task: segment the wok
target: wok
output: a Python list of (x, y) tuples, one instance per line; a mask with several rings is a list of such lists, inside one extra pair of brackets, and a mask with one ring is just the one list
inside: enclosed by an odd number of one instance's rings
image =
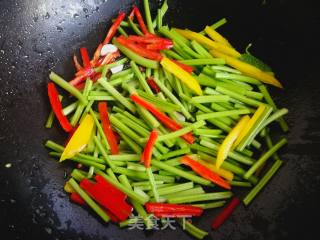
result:
[[(53, 70), (70, 80), (74, 70), (70, 56), (82, 46), (87, 46), (90, 51), (102, 40), (112, 18), (116, 16), (119, 10), (129, 11), (134, 1), (128, 0), (75, 0), (71, 1), (19, 0), (6, 1), (0, 0), (0, 7), (0, 205), (0, 229), (2, 239), (111, 239), (192, 239), (180, 229), (175, 230), (155, 231), (148, 233), (138, 230), (121, 230), (113, 224), (103, 224), (95, 214), (69, 202), (67, 195), (63, 192), (64, 174), (67, 165), (59, 164), (48, 157), (47, 151), (42, 145), (47, 138), (62, 142), (65, 134), (56, 126), (46, 131), (43, 126), (50, 109), (45, 89), (49, 71)], [(316, 234), (318, 229), (314, 226), (320, 213), (318, 192), (320, 184), (319, 167), (319, 141), (320, 131), (319, 127), (320, 107), (319, 64), (315, 59), (319, 54), (319, 16), (316, 1), (260, 0), (234, 1), (219, 0), (193, 1), (169, 0), (170, 7), (165, 21), (171, 25), (200, 30), (206, 25), (226, 16), (230, 22), (220, 30), (238, 49), (244, 49), (248, 43), (254, 43), (251, 52), (271, 65), (285, 86), (284, 90), (273, 89), (273, 93), (279, 105), (291, 109), (287, 118), (291, 128), (288, 134), (289, 145), (280, 153), (285, 165), (249, 207), (239, 207), (229, 221), (217, 231), (209, 230), (210, 223), (218, 210), (207, 211), (196, 224), (210, 232), (208, 239), (312, 239)], [(151, 5), (154, 10), (159, 1)], [(10, 168), (5, 167), (7, 163), (12, 163)]]

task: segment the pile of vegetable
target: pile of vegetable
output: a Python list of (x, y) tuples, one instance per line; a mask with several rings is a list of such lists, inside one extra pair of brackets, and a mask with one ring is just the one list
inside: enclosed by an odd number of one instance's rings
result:
[[(148, 0), (143, 0), (145, 19), (135, 5), (128, 16), (122, 11), (115, 19), (104, 40), (90, 57), (86, 48), (80, 48), (81, 62), (74, 56), (76, 72), (72, 80), (68, 81), (51, 71), (47, 90), (52, 110), (46, 124), (47, 129), (51, 127), (55, 118), (69, 137), (64, 146), (48, 140), (45, 145), (50, 150), (49, 155), (58, 158), (62, 162), (68, 160), (76, 163), (71, 175), (64, 188), (70, 195), (70, 200), (85, 207), (92, 208), (106, 223), (110, 220), (124, 227), (134, 223), (141, 216), (147, 229), (152, 229), (151, 215), (165, 221), (168, 217), (176, 219), (192, 235), (200, 239), (209, 234), (183, 219), (201, 216), (204, 210), (226, 206), (213, 220), (212, 228), (217, 229), (240, 203), (248, 205), (268, 182), (282, 164), (277, 152), (287, 142), (285, 138), (273, 139), (272, 130), (277, 123), (285, 133), (288, 127), (283, 117), (289, 110), (277, 108), (269, 93), (267, 85), (283, 88), (269, 67), (250, 53), (241, 54), (216, 30), (227, 22), (225, 18), (199, 32), (168, 27), (161, 22), (168, 8), (166, 0), (152, 21)], [(66, 90), (74, 101), (66, 106), (56, 87)], [(244, 197), (236, 196), (232, 191), (239, 188), (247, 189)]]

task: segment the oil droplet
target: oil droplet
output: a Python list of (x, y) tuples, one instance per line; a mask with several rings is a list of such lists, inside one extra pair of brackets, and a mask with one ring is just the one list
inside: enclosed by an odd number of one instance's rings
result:
[(88, 13), (88, 9), (87, 8), (83, 8), (83, 12)]
[(75, 13), (73, 16), (73, 18), (78, 18), (79, 16), (79, 14)]
[(45, 16), (45, 19), (49, 19), (50, 18), (50, 14), (47, 12)]
[(56, 26), (56, 29), (60, 32), (64, 31), (62, 30), (64, 29), (60, 26)]

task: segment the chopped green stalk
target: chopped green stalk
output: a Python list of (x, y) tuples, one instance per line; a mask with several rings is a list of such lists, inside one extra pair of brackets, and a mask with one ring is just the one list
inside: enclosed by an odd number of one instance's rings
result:
[(186, 219), (177, 219), (177, 222), (182, 226), (183, 230), (187, 231), (190, 234), (198, 239), (202, 239), (208, 235), (208, 232), (206, 232), (196, 227), (191, 223), (190, 222), (185, 220)]
[(258, 101), (253, 99), (248, 98), (242, 95), (231, 91), (226, 89), (227, 88), (220, 87), (216, 87), (216, 91), (217, 91), (223, 94), (228, 95), (231, 97), (244, 103), (251, 106), (257, 107), (262, 103)]
[[(218, 112), (222, 111), (226, 111), (229, 109), (225, 107), (220, 104), (212, 102), (214, 103), (211, 104), (211, 108), (214, 110)], [(235, 120), (239, 120), (240, 117), (236, 115), (233, 115), (229, 117)]]
[[(264, 97), (264, 98), (268, 104), (272, 106), (274, 110), (278, 110), (278, 109), (270, 95), (270, 94), (266, 86), (264, 85), (260, 85), (259, 88)], [(278, 120), (279, 123), (283, 131), (286, 132), (290, 129), (289, 128), (285, 120), (281, 117)]]
[(241, 72), (235, 69), (231, 68), (227, 66), (211, 66), (212, 69), (216, 71), (231, 72), (229, 73), (241, 74)]
[[(148, 175), (144, 172), (139, 172), (135, 171), (120, 167), (116, 167), (114, 170), (114, 172), (119, 174), (123, 174), (130, 178), (146, 180), (148, 180)], [(154, 174), (155, 181), (156, 180), (163, 181), (169, 183), (173, 183), (174, 181), (174, 177), (168, 176), (163, 176), (156, 174)], [(157, 160), (152, 160), (152, 164), (155, 161)]]
[(112, 40), (113, 44), (117, 46), (123, 54), (124, 54), (130, 59), (134, 61), (138, 64), (143, 66), (146, 67), (150, 68), (155, 69), (159, 67), (159, 63), (156, 61), (155, 61), (142, 57), (124, 46), (120, 44), (114, 39)]
[(236, 181), (231, 181), (229, 182), (231, 186), (244, 187), (250, 187), (248, 188), (252, 187), (252, 184), (250, 182)]
[(145, 166), (141, 164), (133, 163), (128, 163), (127, 165), (127, 169), (136, 171), (145, 172), (146, 170)]
[(159, 202), (159, 195), (155, 181), (154, 176), (152, 172), (151, 168), (147, 168), (147, 170), (146, 170), (149, 180), (152, 191), (154, 197), (156, 202)]
[[(227, 19), (225, 18), (223, 18), (221, 19), (210, 26), (211, 28), (216, 29), (222, 26), (227, 23)], [(204, 35), (206, 34), (204, 30), (199, 33), (203, 35)]]
[(96, 145), (97, 146), (99, 151), (102, 155), (105, 161), (112, 169), (114, 168), (114, 164), (110, 159), (106, 151), (103, 146), (99, 140), (95, 135), (94, 137), (94, 141)]
[(199, 184), (204, 185), (210, 185), (211, 183), (211, 182), (201, 177), (194, 175), (193, 175), (175, 167), (173, 167), (157, 160), (153, 160), (152, 163), (152, 165), (156, 167), (167, 171), (175, 174), (179, 176)]
[[(78, 105), (76, 110), (73, 116), (72, 117), (70, 122), (72, 126), (75, 126), (78, 122), (82, 113), (86, 106), (86, 105), (81, 102)], [(83, 93), (84, 98), (88, 99), (88, 95), (91, 90), (93, 83), (90, 79), (87, 79), (85, 83), (85, 85)]]
[(72, 187), (81, 197), (101, 218), (106, 222), (107, 222), (111, 219), (109, 217), (101, 207), (93, 201), (87, 193), (82, 189), (80, 187), (77, 182), (73, 179), (71, 178), (68, 182)]
[(99, 170), (97, 170), (96, 173), (100, 175), (106, 180), (121, 191), (123, 192), (131, 198), (135, 200), (139, 203), (141, 204), (145, 204), (147, 201), (146, 199), (137, 194), (131, 189), (126, 187), (119, 183), (115, 181), (110, 177), (103, 172)]
[(75, 179), (76, 181), (80, 182), (84, 179), (86, 178), (85, 172), (82, 171), (77, 169), (74, 169), (71, 173), (71, 177)]
[(128, 37), (128, 35), (125, 31), (120, 25), (118, 28), (118, 30), (120, 34), (126, 36), (124, 37)]
[[(162, 126), (159, 126), (158, 128), (160, 137), (162, 135), (168, 134), (169, 133), (167, 129), (166, 129)], [(164, 140), (164, 142), (167, 146), (168, 147), (170, 148), (174, 146), (174, 141), (172, 140), (166, 139), (168, 140)]]
[[(256, 130), (254, 134), (252, 135), (251, 139), (255, 139), (256, 136), (266, 127), (271, 123), (276, 120), (280, 118), (288, 113), (288, 109), (284, 108), (276, 111), (269, 117), (264, 121), (262, 123)], [(252, 142), (252, 146), (253, 144), (255, 142)]]
[(161, 97), (156, 97), (152, 95), (148, 95), (150, 94), (144, 92), (140, 90), (137, 90), (137, 93), (143, 98), (147, 101), (155, 105), (161, 110), (166, 112), (181, 111), (181, 106), (179, 106), (175, 104), (169, 102), (160, 98)]
[(148, 127), (144, 121), (136, 117), (130, 113), (126, 111), (122, 112), (122, 114), (128, 118), (129, 118), (133, 121), (138, 124), (142, 127), (146, 129), (148, 129)]
[(230, 97), (226, 95), (214, 95), (212, 96), (196, 96), (191, 98), (191, 102), (194, 103), (203, 103), (220, 102), (225, 102), (229, 101)]
[(216, 208), (224, 206), (226, 202), (225, 200), (220, 200), (222, 201), (217, 201), (210, 203), (194, 204), (192, 204), (192, 206), (201, 207), (199, 208), (205, 209), (209, 209)]
[(162, 155), (161, 156), (159, 159), (160, 160), (167, 159), (178, 156), (186, 154), (190, 152), (190, 148), (189, 147), (185, 147), (187, 148), (184, 148), (177, 150), (172, 151)]
[[(143, 206), (135, 200), (130, 198), (130, 200), (134, 208), (138, 214), (138, 215), (144, 219), (144, 222), (147, 228), (148, 229), (152, 227), (152, 223), (148, 217), (148, 215), (145, 210)], [(131, 190), (133, 190), (128, 179), (125, 175), (120, 175), (119, 178), (120, 181), (122, 185), (123, 185), (127, 188)]]
[(51, 128), (53, 123), (54, 118), (55, 116), (54, 117), (54, 112), (51, 110), (48, 116), (48, 118), (45, 125), (45, 128)]
[(174, 103), (181, 107), (181, 110), (184, 116), (188, 119), (192, 119), (192, 117), (191, 115), (183, 105), (178, 99), (179, 98), (175, 97), (173, 93), (158, 79), (154, 78), (154, 80), (158, 86), (169, 99)]
[[(142, 181), (140, 182), (135, 182), (131, 184), (133, 187), (149, 186), (150, 186), (150, 182), (148, 181)], [(155, 181), (155, 184), (158, 185), (165, 183), (162, 181)]]
[(98, 78), (98, 83), (103, 87), (116, 99), (122, 104), (129, 110), (134, 113), (135, 113), (136, 109), (136, 107), (130, 102), (120, 93), (111, 85), (110, 84), (110, 83), (106, 81), (106, 78), (100, 78), (99, 80)]
[(208, 193), (194, 195), (186, 196), (180, 196), (176, 197), (168, 198), (168, 203), (180, 204), (183, 203), (189, 203), (202, 201), (217, 200), (225, 199), (229, 198), (233, 195), (232, 192), (226, 191), (222, 192)]
[(216, 118), (227, 117), (236, 115), (240, 115), (249, 114), (250, 112), (249, 110), (245, 109), (242, 109), (238, 110), (233, 110), (225, 111), (210, 113), (200, 114), (196, 116), (197, 120), (204, 120)]
[(259, 167), (265, 162), (277, 151), (288, 142), (287, 141), (285, 138), (282, 138), (282, 139), (265, 153), (253, 164), (249, 170), (245, 173), (244, 178), (247, 179), (254, 174)]
[(216, 73), (215, 76), (218, 79), (227, 79), (234, 80), (247, 83), (258, 85), (262, 84), (261, 83), (259, 80), (246, 76), (238, 74), (228, 73), (224, 73), (218, 72), (220, 73)]
[(191, 44), (193, 48), (194, 48), (197, 53), (206, 58), (208, 58), (212, 59), (213, 57), (203, 46), (194, 40), (190, 42), (192, 43)]
[(225, 64), (225, 60), (220, 58), (204, 58), (200, 59), (196, 59), (180, 60), (179, 62), (183, 63), (184, 64), (193, 66), (202, 65), (221, 65)]
[(153, 34), (155, 33), (154, 30), (151, 16), (149, 4), (149, 0), (143, 0), (143, 3), (145, 12), (145, 16), (148, 29), (149, 32)]
[(257, 92), (253, 91), (246, 91), (245, 95), (248, 97), (256, 99), (261, 101), (263, 98), (264, 97), (262, 93)]
[(183, 60), (184, 58), (182, 57), (177, 53), (171, 50), (163, 50), (162, 52), (166, 54), (168, 56), (174, 59), (179, 60)]
[[(193, 182), (186, 182), (188, 183), (184, 183), (172, 186), (166, 187), (165, 187), (158, 189), (158, 193), (160, 196), (183, 191), (190, 189), (192, 189), (194, 185)], [(153, 196), (153, 192), (149, 192), (149, 195), (152, 196)]]
[(136, 141), (141, 137), (138, 135), (133, 131), (129, 128), (121, 121), (114, 115), (111, 115), (109, 116), (111, 124), (117, 128), (126, 135), (132, 139)]
[[(130, 218), (126, 220), (119, 223), (119, 227), (122, 228), (126, 227), (130, 225), (131, 227), (134, 223), (135, 224), (139, 221), (139, 217), (130, 217)], [(137, 211), (136, 208), (135, 210)]]
[[(233, 164), (226, 160), (226, 161), (223, 162), (221, 166), (222, 168), (232, 172), (237, 175), (241, 177), (246, 173), (246, 171), (240, 167)], [(199, 157), (202, 159), (215, 164), (216, 160), (214, 157), (207, 154), (206, 153), (198, 152)], [(258, 180), (255, 176), (252, 176), (248, 179), (251, 183), (256, 184)]]
[(85, 98), (78, 89), (77, 89), (62, 78), (60, 76), (53, 72), (51, 72), (49, 76), (50, 80), (51, 80), (61, 87), (62, 88), (69, 92), (70, 94), (79, 99), (79, 101), (83, 103), (83, 104), (87, 104), (87, 100)]
[(149, 202), (150, 201), (150, 197), (141, 189), (139, 187), (135, 187), (134, 190), (134, 192), (138, 194), (146, 199), (149, 199), (147, 201)]
[(128, 22), (129, 25), (136, 34), (140, 36), (143, 36), (143, 33), (140, 31), (139, 26), (134, 23), (133, 22), (129, 17), (127, 18)]
[[(157, 18), (153, 20), (153, 23), (152, 24), (154, 29), (157, 25), (158, 29), (159, 30), (158, 18), (160, 17), (161, 18), (161, 23), (163, 18), (163, 17), (167, 11), (168, 9), (168, 7), (167, 0), (165, 0), (162, 5), (160, 9), (161, 10), (161, 14), (159, 17), (159, 13), (158, 12)], [(160, 27), (162, 27), (161, 25)]]
[(63, 109), (63, 114), (67, 116), (72, 113), (72, 112), (76, 110), (77, 106), (79, 103), (80, 102), (76, 101), (69, 105), (64, 108)]
[(261, 179), (258, 183), (247, 195), (243, 200), (243, 202), (245, 205), (249, 205), (254, 198), (261, 190), (270, 180), (272, 177), (278, 170), (282, 164), (282, 162), (281, 160), (277, 160), (267, 172)]
[(204, 134), (211, 135), (218, 135), (222, 133), (222, 131), (218, 129), (207, 129), (197, 128), (199, 129), (194, 129), (193, 133), (196, 135), (206, 135)]
[[(268, 133), (266, 133), (265, 138), (266, 143), (269, 149), (270, 149), (274, 146), (272, 141)], [(272, 156), (275, 161), (280, 160), (280, 159), (277, 153), (275, 152)]]
[(144, 77), (140, 71), (138, 67), (134, 61), (131, 61), (130, 64), (135, 75), (139, 81), (140, 84), (143, 89), (148, 93), (152, 95), (153, 95), (153, 93), (146, 81)]
[(91, 101), (116, 101), (116, 99), (114, 97), (110, 96), (88, 96), (88, 100)]
[(141, 154), (142, 150), (142, 148), (134, 141), (121, 131), (117, 131), (122, 139), (126, 142), (131, 149), (137, 154)]
[(174, 193), (173, 193), (166, 195), (162, 195), (161, 197), (165, 198), (166, 201), (169, 198), (181, 196), (188, 196), (198, 194), (204, 194), (205, 192), (202, 187), (196, 187), (191, 189), (190, 189)]
[(160, 142), (169, 139), (174, 139), (184, 135), (188, 133), (193, 131), (193, 130), (201, 127), (205, 125), (205, 121), (201, 121), (201, 120), (199, 121), (194, 123), (186, 127), (180, 129), (176, 131), (169, 133), (168, 134), (159, 136), (157, 140), (158, 141)]
[(114, 181), (119, 182), (116, 176), (112, 170), (113, 169), (109, 168), (106, 170), (106, 172)]
[(117, 73), (112, 74), (109, 79), (110, 81), (114, 80), (118, 78), (124, 77), (128, 75), (132, 74), (132, 68), (129, 68), (127, 69)]
[(157, 19), (156, 17), (157, 23), (157, 29), (159, 30), (162, 26), (162, 13), (161, 9), (158, 9), (157, 14)]

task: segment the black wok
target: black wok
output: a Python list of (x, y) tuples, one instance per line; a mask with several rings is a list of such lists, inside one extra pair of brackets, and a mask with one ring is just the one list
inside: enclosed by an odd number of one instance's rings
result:
[[(155, 231), (147, 234), (139, 230), (121, 230), (113, 224), (104, 225), (92, 212), (70, 203), (63, 189), (65, 165), (60, 165), (48, 157), (47, 152), (42, 145), (45, 140), (50, 138), (61, 142), (64, 138), (63, 132), (57, 127), (46, 131), (43, 126), (49, 110), (45, 87), (48, 80), (48, 74), (51, 69), (68, 78), (72, 77), (73, 69), (71, 55), (82, 46), (87, 46), (91, 51), (103, 38), (111, 19), (116, 16), (120, 9), (128, 11), (134, 1), (128, 0), (75, 0), (71, 1), (61, 0), (0, 0), (0, 185), (0, 227), (1, 239), (173, 239), (192, 239), (180, 230)], [(264, 0), (230, 1), (232, 0), (182, 1), (168, 0), (170, 8), (165, 21), (172, 25), (199, 30), (207, 24), (224, 17), (228, 17), (229, 23), (221, 30), (238, 49), (244, 49), (249, 42), (253, 43), (252, 53), (263, 59), (272, 66), (285, 87), (283, 91), (275, 89), (273, 93), (279, 105), (290, 108), (288, 119), (291, 129), (288, 135), (289, 144), (281, 153), (284, 164), (280, 171), (249, 207), (239, 207), (230, 220), (217, 231), (210, 230), (210, 223), (218, 210), (208, 211), (196, 224), (210, 232), (208, 239), (311, 239), (316, 238), (317, 230), (314, 226), (320, 213), (318, 192), (320, 184), (319, 168), (320, 138), (319, 120), (320, 108), (319, 61), (315, 58), (319, 56), (319, 9), (314, 1)], [(8, 162), (12, 164), (10, 168), (5, 167)]]

